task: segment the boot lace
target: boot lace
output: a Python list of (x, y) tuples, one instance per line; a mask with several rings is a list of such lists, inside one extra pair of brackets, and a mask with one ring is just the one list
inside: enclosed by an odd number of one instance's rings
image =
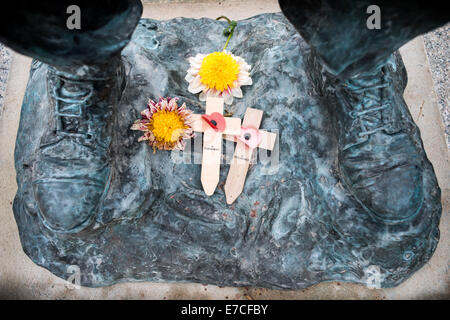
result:
[(92, 132), (89, 127), (89, 121), (90, 116), (87, 110), (91, 105), (91, 100), (94, 90), (92, 81), (86, 80), (84, 81), (68, 79), (61, 76), (57, 76), (57, 81), (52, 88), (51, 94), (55, 102), (56, 131), (55, 133), (62, 136), (81, 137), (87, 139), (92, 139)]
[(387, 129), (387, 125), (384, 124), (381, 111), (390, 107), (390, 102), (388, 101), (383, 102), (382, 89), (387, 88), (391, 86), (390, 80), (383, 74), (379, 81), (370, 83), (370, 80), (366, 80), (363, 78), (346, 80), (341, 86), (341, 88), (352, 94), (358, 101), (357, 105), (352, 105), (346, 98), (344, 100), (348, 107), (349, 115), (354, 121), (352, 126), (356, 125), (360, 127), (359, 137), (367, 137), (374, 133)]

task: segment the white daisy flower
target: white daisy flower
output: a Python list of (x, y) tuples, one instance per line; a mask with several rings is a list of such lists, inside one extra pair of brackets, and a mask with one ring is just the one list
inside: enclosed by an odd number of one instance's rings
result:
[(208, 55), (202, 54), (198, 54), (194, 57), (189, 58), (190, 67), (185, 78), (189, 83), (188, 91), (195, 94), (200, 92), (199, 101), (206, 101), (206, 97), (222, 97), (227, 105), (231, 105), (233, 101), (233, 97), (242, 98), (243, 94), (240, 87), (246, 85), (252, 85), (252, 80), (250, 76), (250, 72), (251, 66), (247, 64), (243, 58), (234, 55), (226, 51), (221, 52), (214, 52)]

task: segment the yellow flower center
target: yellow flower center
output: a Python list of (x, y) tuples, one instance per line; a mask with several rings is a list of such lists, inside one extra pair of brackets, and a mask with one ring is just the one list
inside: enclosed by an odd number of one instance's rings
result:
[(149, 124), (149, 130), (151, 130), (157, 141), (162, 142), (174, 143), (174, 142), (178, 141), (187, 127), (184, 122), (182, 118), (178, 113), (174, 111), (161, 110), (154, 113), (151, 120)]
[(221, 92), (227, 89), (228, 87), (233, 88), (233, 83), (238, 79), (239, 71), (239, 65), (236, 61), (230, 54), (222, 52), (215, 52), (208, 55), (203, 59), (201, 67), (199, 73), (202, 83), (209, 88), (215, 89)]

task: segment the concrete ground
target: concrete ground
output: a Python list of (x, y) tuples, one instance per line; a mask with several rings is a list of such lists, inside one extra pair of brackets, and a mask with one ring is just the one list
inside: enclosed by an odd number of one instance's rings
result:
[[(12, 203), (17, 187), (16, 183), (13, 156), (16, 133), (18, 128), (20, 108), (27, 82), (31, 59), (13, 52), (7, 88), (4, 99), (3, 112), (0, 107), (0, 207), (0, 288), (0, 298), (63, 299), (450, 299), (450, 280), (448, 272), (450, 257), (450, 218), (449, 214), (450, 202), (450, 172), (449, 155), (444, 134), (444, 129), (422, 36), (418, 37), (400, 49), (408, 72), (409, 80), (405, 96), (413, 117), (420, 128), (427, 155), (433, 164), (442, 192), (443, 213), (440, 225), (441, 239), (435, 253), (430, 261), (409, 279), (398, 287), (390, 289), (370, 289), (360, 285), (335, 282), (322, 283), (304, 290), (292, 291), (284, 291), (261, 289), (224, 287), (197, 284), (141, 283), (125, 283), (103, 288), (74, 288), (44, 269), (34, 264), (22, 251), (17, 228), (12, 211)], [(265, 12), (278, 12), (279, 8), (276, 0), (251, 0), (245, 1), (229, 0), (163, 1), (144, 1), (145, 5), (144, 16), (161, 20), (179, 16), (198, 18), (203, 17), (215, 18), (220, 15), (225, 15), (233, 19), (241, 19)]]
[(434, 83), (443, 120), (446, 134), (448, 148), (450, 149), (450, 102), (449, 98), (450, 82), (450, 22), (444, 26), (424, 35), (425, 48), (427, 53)]

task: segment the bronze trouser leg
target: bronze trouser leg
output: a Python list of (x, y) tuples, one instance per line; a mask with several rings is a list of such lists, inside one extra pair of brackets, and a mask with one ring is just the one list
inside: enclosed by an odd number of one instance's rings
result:
[[(382, 1), (362, 0), (279, 0), (282, 11), (303, 37), (317, 53), (330, 72), (344, 78), (369, 70), (384, 62), (395, 51), (408, 41), (419, 35), (427, 32), (446, 23), (450, 18), (447, 10), (440, 4), (432, 0), (419, 2), (402, 0), (398, 1), (380, 0)], [(372, 15), (367, 12), (367, 8), (374, 3), (380, 8), (380, 29), (368, 29), (366, 20)]]

